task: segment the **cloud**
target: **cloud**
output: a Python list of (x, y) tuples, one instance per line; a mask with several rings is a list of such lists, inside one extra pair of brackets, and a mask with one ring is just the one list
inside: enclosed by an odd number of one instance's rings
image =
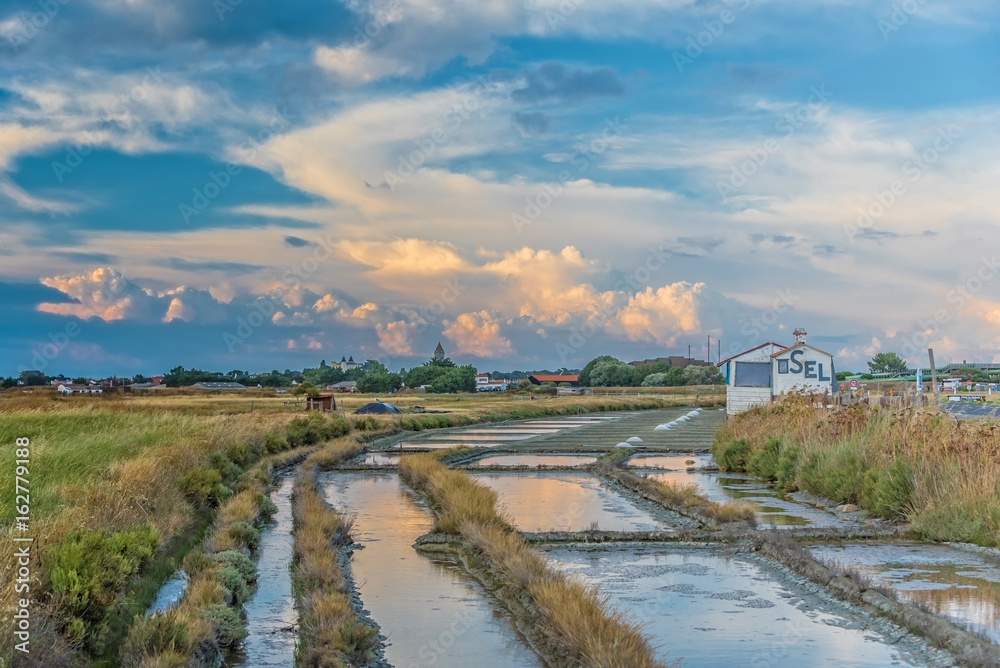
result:
[(502, 357), (514, 353), (510, 340), (502, 336), (499, 323), (486, 309), (478, 312), (460, 314), (454, 321), (443, 320), (444, 327), (443, 335), (455, 345), (455, 355), (470, 355), (489, 359)]
[(315, 245), (314, 243), (304, 239), (294, 236), (288, 235), (283, 238), (284, 244), (289, 247), (298, 248)]
[(394, 240), (390, 242), (364, 241), (341, 241), (337, 248), (347, 257), (353, 261), (373, 268), (375, 273), (387, 276), (423, 276), (467, 270), (472, 267), (458, 252), (455, 246), (446, 242), (410, 238)]
[(676, 346), (679, 336), (698, 331), (701, 326), (699, 318), (699, 306), (706, 286), (702, 283), (692, 284), (685, 282), (678, 282), (655, 290), (651, 287), (632, 296), (625, 307), (619, 311), (615, 321), (631, 340), (652, 340), (662, 346)]
[(524, 86), (513, 91), (510, 97), (517, 103), (537, 104), (543, 102), (576, 102), (597, 97), (612, 97), (624, 95), (625, 87), (614, 70), (605, 66), (589, 71), (573, 68), (561, 63), (547, 62), (524, 74)]
[(375, 328), (378, 339), (379, 348), (386, 353), (393, 356), (409, 357), (413, 355), (413, 344), (412, 337), (417, 327), (415, 323), (400, 320), (384, 324), (378, 323)]
[(523, 137), (529, 137), (545, 133), (549, 128), (551, 121), (550, 117), (540, 112), (515, 112), (511, 117), (512, 123), (519, 131)]
[[(116, 270), (108, 267), (94, 269), (90, 274), (75, 276), (57, 276), (40, 279), (41, 284), (57, 290), (76, 300), (74, 304), (44, 303), (39, 305), (38, 310), (47, 313), (77, 317), (83, 319), (95, 317), (108, 321), (131, 319), (149, 320), (156, 317), (155, 312), (160, 308), (155, 297), (132, 283)], [(166, 313), (165, 307), (161, 313)]]

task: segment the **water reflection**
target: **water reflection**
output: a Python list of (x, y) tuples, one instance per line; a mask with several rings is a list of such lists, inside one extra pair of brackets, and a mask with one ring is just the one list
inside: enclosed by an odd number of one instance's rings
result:
[(432, 516), (408, 495), (395, 474), (334, 473), (324, 476), (322, 482), (327, 501), (339, 510), (355, 516), (354, 537), (364, 547), (352, 554), (351, 565), (364, 605), (389, 639), (385, 658), (394, 665), (402, 667), (425, 666), (496, 668), (510, 666), (539, 666), (537, 658), (518, 638), (503, 615), (456, 564), (446, 559), (432, 560), (417, 553), (412, 546), (415, 539), (433, 528)]
[(476, 462), (476, 466), (527, 466), (531, 467), (542, 466), (579, 466), (591, 464), (597, 461), (597, 457), (581, 455), (527, 455), (512, 454), (508, 455), (493, 455), (484, 457)]
[(758, 521), (763, 525), (781, 527), (811, 526), (816, 527), (840, 527), (855, 526), (855, 522), (803, 503), (792, 500), (782, 495), (770, 485), (751, 477), (700, 471), (642, 471), (637, 473), (658, 480), (683, 485), (695, 484), (709, 500), (720, 502), (736, 500), (746, 500), (757, 506)]
[(905, 599), (925, 603), (934, 611), (957, 622), (971, 624), (976, 630), (986, 634), (995, 642), (1000, 642), (1000, 560), (945, 545), (903, 542), (899, 543), (876, 543), (814, 546), (810, 548), (817, 558), (842, 564), (867, 575), (878, 583), (892, 587)]
[(643, 624), (644, 631), (652, 635), (660, 659), (667, 661), (681, 658), (685, 668), (700, 666), (759, 666), (798, 668), (805, 666), (832, 666), (879, 667), (909, 660), (858, 625), (842, 617), (820, 611), (771, 579), (756, 564), (716, 555), (711, 548), (615, 548), (593, 552), (564, 548), (550, 548), (543, 553), (559, 567), (577, 574), (609, 595), (613, 603)]
[(498, 491), (501, 503), (515, 525), (524, 531), (582, 531), (595, 526), (602, 530), (625, 531), (648, 531), (661, 529), (667, 526), (605, 486), (595, 476), (582, 473), (547, 472), (543, 473), (521, 473), (473, 474), (476, 480)]
[(294, 603), (289, 567), (292, 559), (292, 521), (291, 498), (294, 480), (290, 476), (284, 478), (276, 491), (272, 493), (271, 498), (277, 508), (272, 524), (262, 531), (259, 547), (257, 591), (246, 605), (247, 624), (249, 635), (244, 642), (238, 658), (233, 664), (255, 668), (259, 666), (292, 666), (297, 638), (296, 626), (298, 618)]

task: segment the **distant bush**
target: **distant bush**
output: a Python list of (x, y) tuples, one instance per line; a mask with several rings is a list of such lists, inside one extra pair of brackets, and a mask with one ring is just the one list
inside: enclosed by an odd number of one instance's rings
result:
[(290, 421), (286, 428), (286, 436), (290, 447), (299, 447), (324, 442), (348, 434), (352, 426), (339, 414), (328, 419), (318, 412), (310, 412), (309, 416), (297, 417)]

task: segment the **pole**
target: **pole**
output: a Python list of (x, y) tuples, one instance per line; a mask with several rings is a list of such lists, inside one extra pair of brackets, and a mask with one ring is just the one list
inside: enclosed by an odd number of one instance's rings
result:
[(707, 338), (706, 362), (711, 362), (711, 339), (709, 334)]
[(933, 390), (934, 392), (935, 407), (939, 406), (939, 390), (937, 382), (935, 362), (934, 364), (933, 348), (928, 348), (929, 359), (931, 370)]

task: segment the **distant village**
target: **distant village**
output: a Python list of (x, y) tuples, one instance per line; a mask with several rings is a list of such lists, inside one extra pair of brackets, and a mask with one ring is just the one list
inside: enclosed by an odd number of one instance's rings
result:
[(172, 389), (209, 392), (267, 389), (279, 394), (330, 396), (336, 393), (370, 393), (386, 395), (401, 392), (504, 392), (545, 387), (558, 396), (592, 394), (595, 387), (726, 386), (728, 414), (738, 414), (788, 393), (827, 395), (867, 391), (870, 383), (900, 383), (917, 391), (929, 386), (935, 374), (939, 390), (948, 393), (952, 400), (969, 400), (971, 392), (985, 395), (1000, 390), (1000, 363), (974, 363), (950, 364), (932, 369), (912, 369), (895, 353), (877, 353), (869, 363), (867, 374), (836, 370), (834, 356), (807, 343), (805, 330), (797, 329), (791, 346), (768, 342), (722, 360), (703, 360), (677, 354), (626, 362), (609, 355), (598, 356), (581, 369), (482, 372), (471, 365), (458, 365), (449, 358), (440, 341), (426, 363), (394, 372), (377, 360), (356, 361), (350, 354), (329, 365), (324, 359), (315, 368), (254, 373), (235, 369), (227, 373), (175, 367), (165, 374), (127, 377), (85, 377), (49, 376), (39, 370), (26, 370), (0, 381), (0, 388), (46, 388), (63, 395), (153, 393)]

